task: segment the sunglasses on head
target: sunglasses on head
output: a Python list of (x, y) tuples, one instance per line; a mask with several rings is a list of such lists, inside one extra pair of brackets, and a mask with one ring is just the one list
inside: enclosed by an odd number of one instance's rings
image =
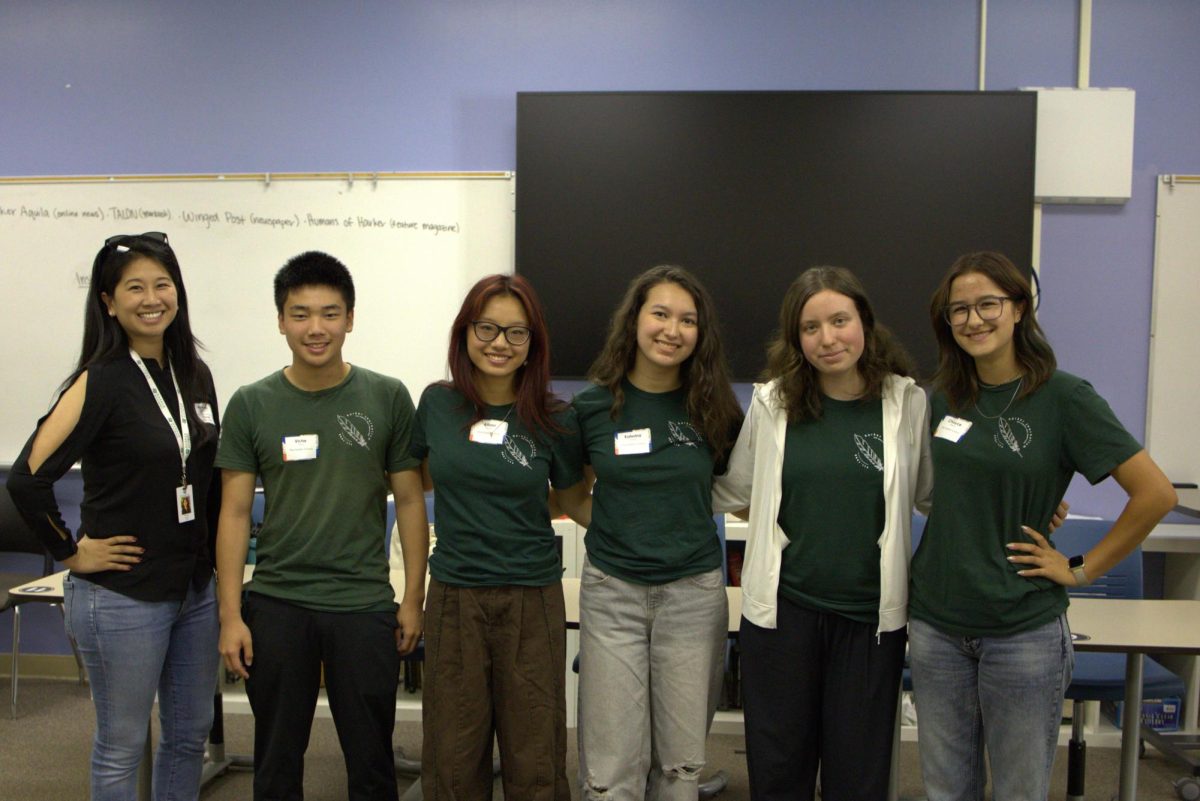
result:
[(168, 244), (168, 238), (166, 233), (162, 232), (153, 231), (140, 234), (120, 234), (112, 236), (106, 239), (104, 245), (106, 248), (115, 246), (120, 250), (128, 250), (124, 243), (140, 239), (148, 239), (163, 244)]

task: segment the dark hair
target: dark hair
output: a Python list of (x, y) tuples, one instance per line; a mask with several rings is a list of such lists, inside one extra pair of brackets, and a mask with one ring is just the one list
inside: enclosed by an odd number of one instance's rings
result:
[(688, 292), (696, 305), (698, 336), (695, 351), (681, 364), (680, 377), (686, 392), (686, 406), (690, 421), (705, 437), (719, 460), (723, 459), (736, 437), (743, 413), (732, 388), (713, 302), (701, 283), (683, 267), (663, 265), (651, 268), (632, 280), (611, 319), (607, 339), (599, 355), (589, 370), (590, 380), (609, 389), (613, 396), (612, 419), (617, 418), (625, 402), (621, 383), (635, 363), (637, 352), (637, 329), (638, 317), (650, 290), (660, 284), (672, 282)]
[(480, 279), (467, 294), (451, 327), (448, 358), (452, 381), (439, 383), (451, 386), (464, 397), (474, 410), (469, 426), (483, 418), (485, 411), (483, 401), (476, 387), (474, 377), (476, 369), (467, 352), (467, 337), (473, 320), (477, 319), (489, 301), (497, 297), (513, 297), (522, 305), (531, 333), (527, 358), (514, 376), (517, 414), (530, 432), (558, 433), (565, 430), (551, 415), (566, 405), (549, 391), (550, 371), (550, 350), (547, 327), (540, 299), (529, 281), (520, 275), (495, 274)]
[(864, 349), (855, 367), (865, 383), (863, 397), (873, 399), (881, 397), (885, 377), (889, 374), (907, 376), (913, 373), (912, 361), (901, 345), (882, 324), (877, 323), (874, 312), (861, 282), (849, 269), (835, 266), (816, 266), (805, 271), (792, 282), (783, 298), (776, 337), (768, 346), (768, 365), (764, 374), (765, 380), (778, 380), (774, 394), (786, 408), (789, 421), (820, 418), (822, 413), (821, 393), (818, 370), (804, 357), (801, 342), (801, 317), (804, 307), (815, 294), (827, 290), (846, 296), (853, 301), (861, 321), (864, 338)]
[(952, 410), (960, 411), (977, 401), (979, 393), (979, 382), (974, 361), (956, 342), (950, 325), (945, 318), (953, 281), (963, 275), (977, 273), (991, 280), (1022, 312), (1015, 324), (1013, 338), (1016, 361), (1021, 368), (1024, 378), (1019, 397), (1027, 396), (1035, 391), (1051, 377), (1056, 368), (1055, 356), (1034, 314), (1033, 296), (1028, 278), (1004, 254), (988, 251), (965, 254), (954, 262), (931, 298), (930, 317), (939, 350), (939, 364), (934, 379), (935, 388), (945, 392)]
[(353, 312), (355, 304), (355, 290), (350, 272), (342, 262), (330, 255), (319, 251), (307, 251), (289, 260), (277, 273), (274, 279), (275, 303), (279, 314), (283, 314), (285, 302), (290, 291), (305, 286), (328, 286), (340, 292), (346, 304), (346, 313)]
[[(207, 432), (194, 413), (194, 401), (207, 386), (209, 370), (199, 355), (200, 343), (192, 333), (186, 291), (178, 260), (165, 235), (153, 234), (111, 236), (98, 252), (93, 262), (85, 307), (84, 332), (77, 367), (59, 389), (67, 389), (89, 366), (126, 355), (130, 347), (127, 335), (117, 319), (109, 314), (103, 295), (112, 298), (127, 266), (140, 259), (148, 259), (164, 268), (174, 284), (177, 300), (177, 314), (163, 334), (164, 354), (174, 371), (184, 397), (184, 405), (192, 431)], [(202, 444), (206, 436), (202, 432), (196, 444)]]

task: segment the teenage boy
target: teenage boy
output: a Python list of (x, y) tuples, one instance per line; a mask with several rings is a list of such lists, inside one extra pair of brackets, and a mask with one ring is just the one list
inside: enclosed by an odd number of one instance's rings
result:
[[(221, 625), (220, 650), (227, 667), (247, 680), (247, 693), (255, 718), (254, 799), (302, 799), (303, 766), (323, 665), (327, 695), (346, 763), (350, 800), (397, 800), (392, 740), (400, 656), (413, 650), (421, 635), (428, 539), (419, 462), (408, 454), (413, 405), (402, 382), (344, 362), (341, 348), (354, 323), (354, 286), (346, 266), (327, 254), (309, 251), (288, 261), (274, 281), (279, 329), (293, 354), (290, 366), (237, 390), (227, 407), (217, 460), (223, 471), (223, 497), (218, 528), (217, 561)], [(393, 492), (406, 579), (404, 596), (397, 610), (383, 546), (387, 488)], [(256, 476), (261, 477), (266, 503), (253, 582), (243, 606), (242, 586)]]

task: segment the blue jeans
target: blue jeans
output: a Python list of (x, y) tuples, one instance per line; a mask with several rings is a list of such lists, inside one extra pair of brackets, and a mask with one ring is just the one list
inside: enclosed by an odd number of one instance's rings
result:
[(983, 801), (986, 780), (984, 746), (990, 761), (994, 801), (1045, 801), (1056, 748), (1065, 690), (1070, 682), (1074, 657), (1065, 614), (1042, 626), (1012, 635), (991, 637), (964, 637), (947, 634), (917, 619), (909, 623), (912, 674), (918, 718), (918, 738), (925, 789), (929, 801)]
[(660, 585), (642, 585), (625, 582), (585, 562), (581, 577), (580, 610), (579, 746), (582, 798), (590, 801), (695, 801), (698, 796), (698, 778), (705, 761), (705, 742), (720, 690), (728, 631), (728, 610), (721, 568)]
[(219, 624), (212, 580), (199, 593), (191, 589), (182, 601), (145, 602), (108, 590), (79, 576), (68, 576), (64, 582), (66, 626), (78, 645), (90, 681), (97, 717), (91, 768), (91, 801), (133, 801), (137, 798), (138, 769), (143, 755), (153, 703), (158, 693), (161, 733), (153, 770), (153, 798), (157, 801), (179, 801), (198, 798), (205, 743), (213, 720), (218, 661)]

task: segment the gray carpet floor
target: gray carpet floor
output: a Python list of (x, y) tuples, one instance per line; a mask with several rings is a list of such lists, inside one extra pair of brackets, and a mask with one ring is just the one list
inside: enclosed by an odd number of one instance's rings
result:
[[(88, 761), (94, 726), (94, 715), (87, 689), (69, 681), (22, 680), (18, 720), (0, 715), (0, 799), (10, 801), (63, 801), (87, 798)], [(306, 762), (305, 798), (309, 801), (334, 801), (346, 798), (345, 773), (332, 721), (318, 718), (314, 725)], [(742, 737), (716, 734), (709, 739), (708, 760), (712, 769), (723, 768), (730, 776), (729, 788), (719, 797), (724, 801), (743, 801), (749, 798)], [(1171, 783), (1184, 772), (1151, 749), (1140, 764), (1138, 798), (1147, 801), (1168, 801), (1177, 797)], [(1118, 749), (1090, 748), (1087, 771), (1088, 799), (1107, 801), (1116, 794)], [(252, 797), (250, 772), (232, 772), (215, 780), (201, 792), (202, 801), (243, 801)], [(226, 716), (226, 743), (229, 753), (247, 753), (252, 750), (253, 722), (249, 715)], [(915, 742), (901, 744), (901, 795), (909, 797), (920, 796), (922, 789)], [(412, 754), (420, 753), (419, 724), (399, 724), (394, 742)], [(1065, 798), (1065, 749), (1061, 749), (1054, 770), (1050, 799)], [(570, 732), (568, 775), (573, 778), (577, 771), (574, 730)], [(8, 682), (2, 681), (0, 690), (7, 699)], [(399, 778), (401, 793), (411, 780)], [(502, 795), (497, 785), (496, 799)]]

